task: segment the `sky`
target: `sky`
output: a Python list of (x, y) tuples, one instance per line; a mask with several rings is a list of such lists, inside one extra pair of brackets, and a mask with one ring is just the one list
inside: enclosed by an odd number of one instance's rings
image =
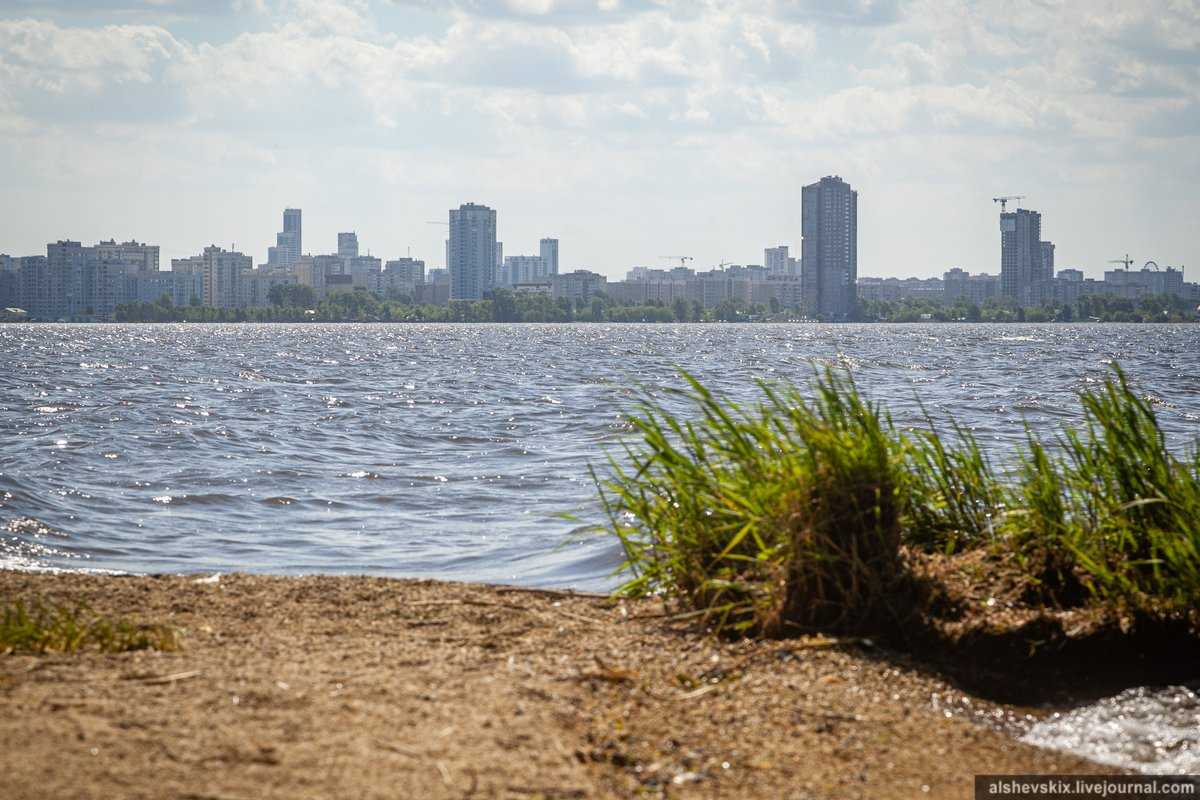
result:
[(560, 238), (561, 269), (587, 268), (618, 278), (634, 265), (671, 266), (670, 256), (692, 256), (700, 270), (725, 262), (763, 264), (763, 248), (784, 243), (799, 251), (801, 186), (837, 174), (859, 191), (859, 276), (935, 276), (956, 265), (974, 272), (999, 272), (998, 195), (1026, 195), (1021, 205), (1042, 212), (1043, 237), (1057, 245), (1057, 263), (1098, 277), (1118, 257), (1189, 267), (1184, 277), (1200, 277), (1200, 0), (758, 0), (0, 0), (0, 253), (43, 254), (49, 240), (137, 239), (161, 245), (164, 264), (215, 243), (265, 260), (286, 206), (304, 209), (304, 250), (335, 253), (337, 231), (355, 230), (362, 249), (387, 260), (409, 254), (441, 267), (447, 210), (469, 201), (495, 207), (505, 255), (535, 254), (541, 236)]

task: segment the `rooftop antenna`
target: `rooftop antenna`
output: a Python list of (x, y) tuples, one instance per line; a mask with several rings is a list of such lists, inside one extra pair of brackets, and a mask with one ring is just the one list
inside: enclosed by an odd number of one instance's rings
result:
[(1013, 196), (1005, 196), (995, 197), (992, 199), (994, 203), (1001, 203), (1001, 213), (1006, 213), (1006, 208), (1007, 202), (1025, 199), (1026, 196), (1022, 195), (1017, 195)]

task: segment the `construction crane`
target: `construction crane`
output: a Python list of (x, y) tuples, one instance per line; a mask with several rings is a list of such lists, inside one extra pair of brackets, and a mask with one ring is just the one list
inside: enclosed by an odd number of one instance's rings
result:
[(694, 258), (690, 256), (660, 256), (659, 259), (672, 260), (679, 260), (681, 268), (686, 266), (686, 262), (694, 260)]
[(721, 260), (718, 265), (718, 269), (723, 269), (728, 266), (732, 266), (734, 262), (724, 261), (726, 260)]
[(1122, 264), (1125, 271), (1127, 272), (1133, 261), (1127, 253), (1124, 259), (1117, 259), (1111, 260), (1107, 263), (1116, 264)]
[(995, 197), (992, 199), (994, 203), (1001, 203), (1001, 213), (1006, 213), (1006, 206), (1007, 202), (1025, 199), (1026, 196), (1020, 195), (1015, 196), (1005, 196)]

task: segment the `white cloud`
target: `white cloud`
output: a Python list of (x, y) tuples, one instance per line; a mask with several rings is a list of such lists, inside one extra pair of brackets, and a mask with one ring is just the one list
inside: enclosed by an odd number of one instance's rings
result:
[[(961, 195), (1004, 182), (1024, 191), (1128, 180), (1159, 182), (1184, 209), (1200, 210), (1179, 188), (1199, 180), (1196, 138), (1200, 135), (1200, 15), (1196, 3), (1170, 0), (1141, 4), (1071, 0), (939, 0), (812, 2), (808, 0), (454, 0), (392, 4), (377, 0), (230, 0), (211, 14), (221, 29), (179, 26), (161, 16), (156, 24), (82, 24), (60, 4), (32, 18), (0, 18), (0, 143), (9, 154), (6, 163), (26, 186), (118, 175), (129, 166), (178, 185), (180, 198), (204, 195), (214, 178), (264, 188), (263, 204), (313, 190), (311, 203), (339, 200), (364, 217), (380, 212), (341, 185), (380, 182), (392, 196), (420, 185), (425, 218), (465, 195), (499, 203), (518, 237), (523, 217), (581, 204), (589, 220), (643, 218), (652, 211), (730, 257), (753, 260), (763, 240), (795, 241), (797, 184), (835, 170), (862, 184), (864, 201), (900, 193), (899, 184), (953, 186)], [(685, 220), (702, 219), (716, 196), (736, 198), (757, 222), (727, 233), (735, 242), (719, 245), (720, 230), (686, 228)], [(648, 242), (590, 233), (581, 225), (575, 236), (598, 249), (590, 264), (620, 272)], [(1128, 213), (1165, 241), (1183, 241), (1136, 208)], [(32, 227), (19, 208), (0, 235), (19, 236)], [(883, 260), (885, 236), (863, 241), (863, 257)], [(993, 268), (936, 249), (963, 244), (928, 243), (934, 258)], [(203, 14), (196, 2), (165, 3), (169, 13)], [(967, 213), (958, 199), (937, 208), (947, 221)], [(131, 5), (114, 1), (90, 6), (100, 15)], [(1048, 210), (1048, 228), (1071, 213)], [(921, 202), (941, 202), (931, 188)]]
[(98, 29), (78, 28), (62, 28), (51, 22), (35, 20), (0, 20), (0, 57), (18, 82), (52, 92), (60, 92), (75, 84), (96, 90), (105, 82), (125, 82), (148, 83), (158, 76), (163, 63), (182, 56), (184, 49), (167, 30), (150, 26), (107, 26)]

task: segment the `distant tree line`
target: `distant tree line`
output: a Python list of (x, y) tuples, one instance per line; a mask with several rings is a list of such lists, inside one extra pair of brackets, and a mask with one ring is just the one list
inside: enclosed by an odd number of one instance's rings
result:
[[(629, 322), (663, 323), (684, 322), (792, 321), (800, 316), (797, 311), (782, 309), (774, 298), (768, 305), (749, 305), (729, 299), (707, 310), (698, 302), (677, 298), (670, 306), (654, 300), (644, 305), (621, 304), (601, 292), (584, 301), (498, 289), (479, 301), (452, 301), (447, 305), (415, 304), (410, 296), (392, 293), (384, 299), (364, 290), (336, 293), (319, 302), (311, 286), (277, 285), (269, 293), (270, 306), (224, 309), (200, 305), (197, 300), (186, 306), (175, 306), (166, 295), (153, 302), (118, 305), (114, 315), (118, 322)], [(1010, 301), (992, 298), (980, 305), (962, 300), (949, 304), (923, 299), (891, 301), (861, 300), (857, 309), (860, 322), (1060, 322), (1083, 321), (1118, 322), (1197, 322), (1196, 305), (1176, 296), (1162, 295), (1134, 300), (1109, 296), (1084, 297), (1074, 303), (1035, 307), (1020, 307)]]
[(554, 322), (666, 322), (748, 318), (749, 310), (729, 306), (705, 311), (700, 304), (679, 300), (671, 308), (655, 302), (645, 305), (620, 304), (601, 292), (585, 300), (555, 299), (545, 294), (515, 293), (507, 289), (496, 289), (486, 299), (475, 301), (452, 301), (446, 305), (415, 304), (411, 297), (394, 293), (382, 298), (364, 290), (336, 293), (319, 302), (311, 286), (277, 285), (269, 293), (270, 306), (224, 309), (194, 304), (176, 307), (166, 295), (155, 301), (120, 305), (114, 310), (117, 322)]
[(860, 300), (858, 317), (865, 322), (917, 322), (922, 321), (945, 322), (1071, 322), (1075, 321), (1118, 322), (1194, 322), (1198, 319), (1196, 303), (1173, 295), (1157, 295), (1134, 299), (1105, 295), (1083, 297), (1072, 303), (1024, 307), (1005, 299), (990, 299), (981, 304), (958, 300), (950, 304), (924, 299), (905, 299), (896, 301)]

